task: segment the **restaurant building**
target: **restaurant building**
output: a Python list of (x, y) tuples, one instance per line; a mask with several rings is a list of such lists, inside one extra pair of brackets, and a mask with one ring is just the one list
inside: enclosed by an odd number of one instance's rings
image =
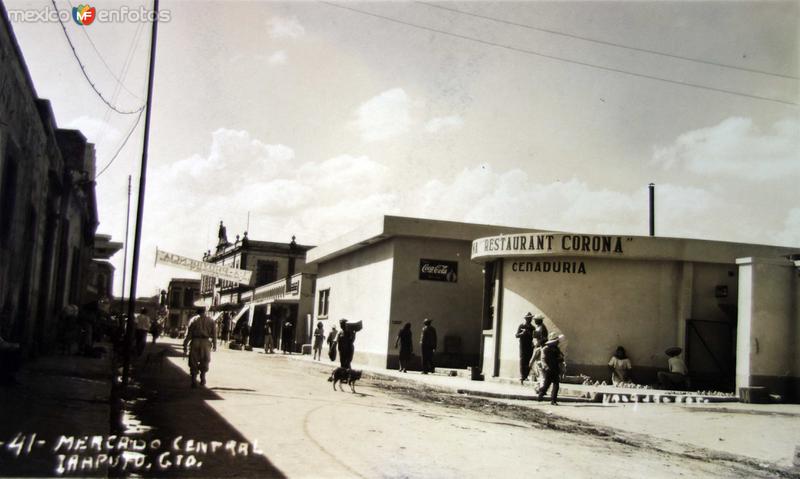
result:
[(564, 335), (568, 375), (585, 374), (593, 378), (609, 378), (607, 363), (617, 346), (624, 346), (633, 364), (633, 379), (646, 384), (655, 382), (656, 371), (666, 369), (667, 359), (663, 351), (672, 346), (681, 347), (695, 388), (734, 391), (734, 387), (765, 386), (772, 392), (797, 400), (800, 374), (800, 327), (797, 256), (800, 249), (691, 239), (540, 232), (528, 232), (513, 234), (497, 234), (474, 239), (470, 258), (485, 267), (482, 344), (483, 373), (489, 376), (518, 377), (518, 346), (515, 332), (527, 312), (544, 314), (547, 329)]

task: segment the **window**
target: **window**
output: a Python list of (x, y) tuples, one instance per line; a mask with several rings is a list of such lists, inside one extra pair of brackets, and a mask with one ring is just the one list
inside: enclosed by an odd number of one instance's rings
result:
[(277, 261), (262, 260), (258, 260), (256, 271), (256, 286), (259, 286), (277, 281), (278, 265)]
[(328, 310), (330, 293), (330, 289), (319, 290), (318, 317), (328, 317)]

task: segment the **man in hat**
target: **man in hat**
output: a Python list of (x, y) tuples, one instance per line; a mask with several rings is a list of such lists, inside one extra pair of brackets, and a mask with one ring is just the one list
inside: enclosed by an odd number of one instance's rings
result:
[(559, 347), (560, 336), (553, 332), (548, 336), (548, 340), (542, 350), (543, 364), (544, 383), (538, 391), (538, 400), (541, 401), (552, 383), (551, 405), (557, 405), (557, 398), (560, 382), (561, 370), (564, 357), (562, 352)]
[(422, 329), (420, 342), (422, 357), (422, 374), (434, 373), (434, 367), (433, 360), (438, 341), (435, 328), (431, 325), (432, 320), (428, 318), (423, 321), (424, 325)]
[(524, 317), (524, 322), (518, 326), (516, 336), (519, 340), (520, 368), (520, 383), (524, 385), (524, 381), (528, 378), (531, 368), (530, 364), (533, 353), (533, 336), (534, 328), (531, 322), (533, 318), (532, 313), (528, 312)]
[(668, 371), (659, 371), (657, 374), (659, 384), (663, 389), (684, 388), (687, 386), (687, 381), (688, 369), (685, 363), (680, 357), (682, 349), (678, 347), (670, 347), (664, 352), (668, 357)]
[(340, 326), (341, 330), (338, 334), (336, 342), (340, 358), (340, 366), (346, 369), (350, 369), (352, 360), (354, 356), (354, 343), (356, 335), (356, 331), (352, 327), (348, 327), (346, 319), (340, 319)]
[(197, 388), (196, 375), (200, 372), (200, 381), (202, 385), (206, 385), (206, 374), (209, 368), (212, 351), (216, 351), (217, 345), (216, 325), (214, 321), (210, 316), (206, 314), (203, 308), (198, 308), (198, 318), (190, 325), (183, 343), (184, 356), (186, 355), (188, 346), (189, 365), (191, 376), (191, 388)]

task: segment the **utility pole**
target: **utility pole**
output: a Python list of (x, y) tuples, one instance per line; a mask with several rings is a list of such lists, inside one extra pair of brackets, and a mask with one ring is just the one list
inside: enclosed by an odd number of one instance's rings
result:
[(141, 236), (147, 166), (153, 85), (155, 59), (159, 8), (159, 0), (153, 0), (151, 43), (149, 65), (148, 83), (146, 103), (144, 133), (139, 184), (138, 197), (131, 270), (131, 279), (128, 309), (125, 351), (122, 382), (123, 387), (127, 387), (129, 381), (131, 357), (130, 347), (133, 336), (133, 331), (135, 327), (134, 316)]
[(124, 248), (123, 273), (120, 303), (120, 308), (122, 308), (125, 303), (125, 289), (126, 275), (127, 259), (128, 249), (129, 227), (130, 209), (131, 187), (131, 175), (128, 175), (127, 198), (126, 221), (125, 233)]

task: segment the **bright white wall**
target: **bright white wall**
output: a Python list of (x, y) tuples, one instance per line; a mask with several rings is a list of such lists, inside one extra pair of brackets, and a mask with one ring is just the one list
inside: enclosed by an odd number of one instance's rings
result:
[[(505, 260), (504, 269), (502, 323), (500, 329), (500, 376), (515, 377), (519, 374), (518, 358), (519, 346), (515, 333), (526, 312), (540, 312), (546, 316), (545, 323), (549, 330), (564, 333), (568, 342), (564, 348), (569, 363), (600, 366), (605, 365), (617, 346), (624, 345), (634, 366), (666, 367), (665, 349), (678, 343), (678, 288), (680, 280), (680, 268), (677, 262), (661, 261), (610, 260), (592, 258), (583, 260), (587, 274), (531, 272), (513, 272), (511, 259)], [(539, 261), (571, 261), (580, 262), (580, 258), (538, 258)], [(537, 258), (522, 261), (536, 262)]]
[[(391, 285), (393, 270), (393, 245), (391, 241), (383, 241), (329, 261), (319, 265), (314, 306), (314, 324), (320, 320), (324, 322), (326, 332), (334, 325), (339, 329), (339, 321), (342, 317), (352, 321), (362, 320), (364, 328), (357, 335), (355, 345), (356, 355), (353, 362), (366, 362), (381, 366), (379, 357), (387, 355), (387, 339), (389, 332), (391, 293)], [(330, 289), (329, 313), (327, 318), (319, 317), (318, 305), (320, 291)], [(385, 358), (382, 365), (385, 366)]]

